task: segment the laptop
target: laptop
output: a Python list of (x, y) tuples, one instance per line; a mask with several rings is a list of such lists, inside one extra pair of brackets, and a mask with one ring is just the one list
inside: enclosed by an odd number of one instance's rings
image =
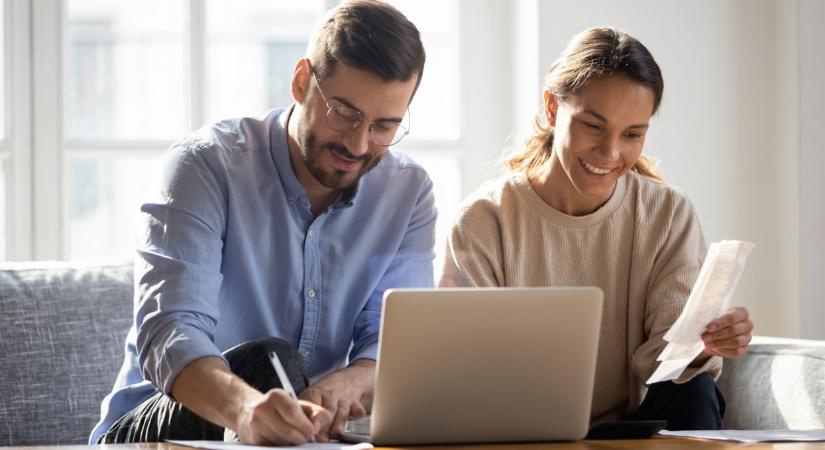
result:
[(384, 296), (372, 412), (368, 418), (348, 423), (342, 440), (388, 445), (579, 440), (587, 434), (589, 422), (602, 312), (603, 295), (600, 289), (592, 287), (571, 288), (389, 289)]

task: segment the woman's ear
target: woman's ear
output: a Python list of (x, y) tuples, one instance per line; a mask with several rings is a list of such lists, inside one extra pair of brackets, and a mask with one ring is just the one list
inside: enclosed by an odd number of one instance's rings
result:
[(555, 127), (558, 107), (558, 102), (555, 96), (550, 89), (544, 89), (544, 111), (548, 126)]
[(301, 58), (296, 64), (293, 75), (291, 85), (291, 91), (294, 101), (299, 104), (304, 104), (310, 84), (312, 73), (312, 69), (311, 64), (308, 58)]

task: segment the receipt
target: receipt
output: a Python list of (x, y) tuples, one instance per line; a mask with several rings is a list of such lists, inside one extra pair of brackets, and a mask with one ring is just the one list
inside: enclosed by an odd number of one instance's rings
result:
[(647, 384), (677, 379), (684, 370), (705, 348), (701, 336), (708, 323), (726, 311), (745, 265), (748, 256), (754, 248), (754, 244), (740, 241), (725, 240), (711, 245), (683, 311), (663, 338), (669, 342), (657, 358), (660, 363), (658, 368), (647, 381)]

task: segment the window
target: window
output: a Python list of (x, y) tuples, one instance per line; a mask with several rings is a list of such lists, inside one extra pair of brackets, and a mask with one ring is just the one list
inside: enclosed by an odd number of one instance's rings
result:
[[(5, 131), (6, 127), (6, 87), (5, 70), (0, 70), (0, 139), (5, 145), (5, 139), (6, 135)], [(0, 4), (0, 59), (3, 63), (3, 68), (5, 69), (9, 65), (6, 61), (6, 41), (5, 37), (7, 29), (5, 26), (5, 21), (7, 16), (5, 12), (5, 4)]]
[(186, 101), (187, 70), (185, 2), (178, 0), (144, 0), (137, 2), (126, 0), (68, 0), (64, 35), (66, 46), (64, 65), (66, 77), (63, 84), (66, 109), (64, 117), (65, 134), (67, 142), (86, 141), (168, 140), (177, 138), (189, 128)]
[(5, 74), (7, 65), (5, 47), (5, 5), (0, 3), (0, 62), (2, 62), (2, 70), (0, 70), (0, 261), (5, 260), (7, 254), (6, 245), (7, 229), (10, 221), (6, 206), (11, 203), (7, 193), (7, 185), (9, 178), (6, 174), (8, 161), (10, 157), (7, 140), (5, 135), (6, 115), (6, 103), (5, 99), (6, 85)]
[[(304, 54), (310, 35), (334, 0), (281, 1), (271, 0), (146, 0), (139, 2), (128, 0), (0, 0), (32, 12), (32, 26), (14, 30), (15, 48), (22, 49), (31, 38), (31, 61), (15, 62), (31, 80), (31, 91), (21, 97), (38, 127), (32, 142), (17, 139), (15, 153), (4, 132), (6, 123), (0, 120), (0, 189), (0, 214), (0, 259), (125, 259), (133, 257), (133, 226), (140, 199), (159, 157), (173, 142), (201, 126), (224, 118), (259, 114), (291, 102), (289, 84), (296, 60)], [(458, 176), (462, 142), (460, 72), (460, 0), (439, 2), (439, 15), (427, 14), (432, 5), (411, 0), (391, 1), (420, 28), (429, 60), (423, 81), (411, 107), (412, 133), (398, 148), (423, 163), (435, 183), (437, 206), (443, 215), (438, 225), (438, 253), (449, 226), (448, 217), (461, 198), (461, 181)], [(11, 91), (0, 89), (0, 119), (6, 112), (3, 94)], [(26, 241), (14, 251), (5, 244), (20, 238)], [(8, 209), (24, 213), (12, 221)], [(33, 185), (33, 194), (27, 197), (23, 192)]]
[(272, 108), (291, 104), (290, 82), (296, 61), (303, 56), (312, 30), (321, 19), (326, 9), (325, 0), (293, 2), (262, 0), (227, 1), (223, 0), (211, 0), (206, 3), (205, 18), (206, 63), (208, 76), (206, 82), (206, 122), (211, 123), (225, 118), (260, 114)]
[(65, 100), (63, 151), (64, 196), (61, 200), (64, 228), (60, 230), (63, 243), (62, 256), (71, 259), (106, 258), (129, 258), (132, 252), (131, 225), (136, 214), (138, 201), (154, 160), (166, 145), (186, 133), (190, 127), (188, 100), (186, 3), (180, 0), (156, 0), (136, 2), (127, 0), (70, 0), (66, 3), (63, 96)]
[(0, 261), (5, 260), (5, 255), (7, 255), (6, 241), (7, 229), (7, 218), (9, 217), (6, 206), (9, 203), (6, 190), (8, 179), (6, 175), (7, 158), (6, 155), (0, 154), (0, 218), (4, 219), (0, 221)]
[(421, 85), (410, 107), (411, 135), (398, 145), (399, 149), (409, 154), (427, 170), (433, 182), (436, 204), (439, 214), (436, 230), (436, 272), (443, 264), (444, 241), (450, 230), (452, 213), (457, 207), (461, 199), (461, 182), (458, 156), (461, 152), (461, 136), (462, 132), (460, 108), (461, 91), (459, 87), (460, 31), (456, 25), (460, 22), (458, 1), (438, 2), (438, 14), (432, 14), (433, 4), (414, 0), (398, 0), (391, 2), (419, 27), (427, 54), (427, 59)]

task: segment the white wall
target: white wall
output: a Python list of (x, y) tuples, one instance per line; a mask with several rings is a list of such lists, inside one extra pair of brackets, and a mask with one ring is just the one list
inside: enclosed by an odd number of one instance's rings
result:
[[(464, 107), (462, 111), (464, 148), (466, 149), (461, 162), (461, 175), (462, 193), (465, 198), (485, 181), (501, 173), (499, 164), (501, 153), (512, 130), (509, 119), (513, 112), (511, 100), (513, 93), (512, 75), (508, 69), (514, 44), (513, 11), (510, 3), (498, 0), (463, 0), (462, 32), (461, 36), (464, 41), (462, 58)], [(452, 214), (447, 214), (438, 220), (452, 220)]]
[(800, 120), (800, 189), (801, 231), (803, 238), (801, 254), (801, 311), (803, 336), (821, 339), (825, 339), (825, 287), (822, 282), (825, 271), (825, 178), (819, 172), (825, 165), (825, 135), (822, 130), (825, 119), (825, 90), (822, 85), (825, 80), (825, 39), (822, 34), (822, 26), (825, 21), (825, 2), (818, 0), (801, 0), (799, 6), (799, 58)]
[[(823, 217), (800, 216), (800, 113), (808, 127), (821, 127), (823, 96), (804, 103), (801, 113), (799, 99), (808, 96), (813, 84), (821, 84), (823, 67), (802, 71), (803, 86), (799, 84), (800, 39), (804, 55), (823, 63), (823, 44), (814, 27), (823, 23), (825, 2), (804, 1), (801, 9), (796, 0), (702, 0), (687, 2), (676, 0), (583, 0), (572, 2), (521, 0), (515, 8), (514, 43), (530, 41), (531, 27), (538, 43), (538, 69), (528, 61), (533, 52), (529, 47), (514, 53), (513, 80), (523, 84), (513, 89), (511, 130), (529, 131), (524, 105), (536, 105), (544, 72), (574, 34), (592, 25), (610, 25), (631, 33), (647, 45), (663, 69), (666, 84), (663, 104), (649, 134), (645, 152), (659, 159), (667, 179), (687, 191), (698, 212), (709, 240), (740, 239), (757, 243), (733, 301), (749, 308), (760, 335), (822, 337), (818, 321), (825, 316), (821, 293), (806, 291), (806, 301), (800, 304), (800, 248), (808, 248), (810, 241), (801, 246), (800, 230), (817, 226), (820, 238), (825, 229)], [(823, 167), (823, 138), (803, 131), (805, 155), (803, 171)], [(801, 185), (804, 204), (821, 202), (822, 179), (808, 178), (812, 183)], [(815, 278), (822, 269), (823, 251), (805, 253), (803, 274)], [(800, 15), (807, 25), (799, 39)], [(817, 317), (800, 320), (814, 312)]]

